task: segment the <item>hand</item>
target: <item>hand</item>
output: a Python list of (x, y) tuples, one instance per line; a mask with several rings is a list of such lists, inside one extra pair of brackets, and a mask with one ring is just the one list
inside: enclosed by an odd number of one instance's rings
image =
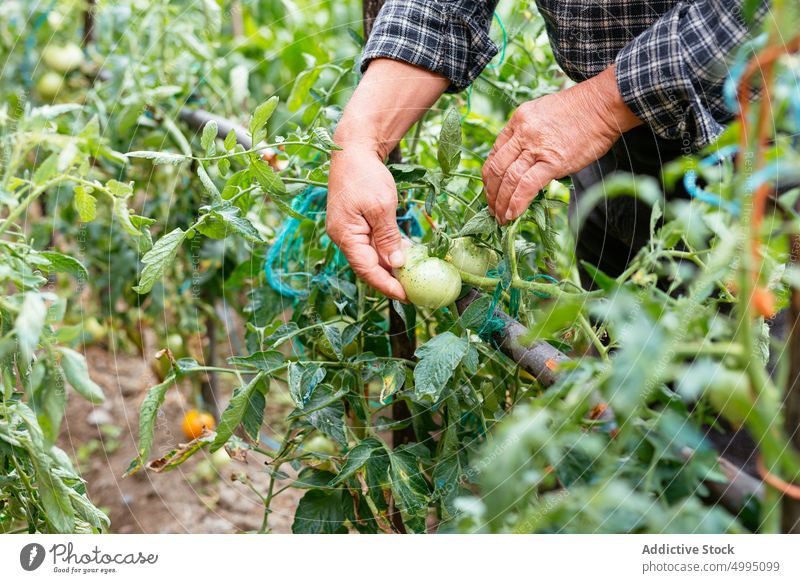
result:
[(327, 209), (327, 231), (330, 237), (341, 249), (357, 276), (390, 298), (406, 301), (406, 297), (402, 286), (391, 274), (391, 268), (401, 267), (405, 262), (405, 255), (396, 219), (398, 201), (395, 183), (379, 154), (374, 149), (345, 146), (343, 150), (334, 154), (329, 175), (329, 185)]
[(563, 177), (583, 168), (607, 153), (622, 133), (642, 123), (627, 107), (619, 94), (612, 66), (599, 75), (566, 90), (525, 103), (516, 110), (510, 121), (499, 135), (483, 168), (484, 185), (490, 210), (501, 225), (522, 215), (538, 192), (552, 180)]

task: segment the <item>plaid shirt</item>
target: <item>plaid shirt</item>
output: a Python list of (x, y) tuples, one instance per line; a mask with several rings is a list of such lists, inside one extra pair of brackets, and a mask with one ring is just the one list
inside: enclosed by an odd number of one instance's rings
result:
[[(742, 0), (537, 0), (557, 62), (571, 79), (581, 81), (594, 76), (615, 62), (618, 87), (627, 106), (662, 138), (683, 141), (694, 150), (705, 146), (720, 134), (723, 125), (731, 116), (723, 101), (723, 86), (731, 54), (750, 37), (742, 16)], [(387, 0), (378, 17), (362, 57), (362, 70), (366, 69), (371, 59), (383, 57), (407, 62), (441, 74), (451, 80), (451, 91), (459, 91), (470, 85), (498, 51), (488, 34), (497, 0)]]

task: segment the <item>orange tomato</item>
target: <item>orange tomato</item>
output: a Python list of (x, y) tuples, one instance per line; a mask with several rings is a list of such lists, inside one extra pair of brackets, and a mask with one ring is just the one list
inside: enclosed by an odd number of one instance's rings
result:
[(752, 300), (755, 311), (760, 315), (768, 319), (775, 315), (776, 311), (775, 300), (774, 294), (768, 289), (758, 286), (753, 292)]
[(206, 412), (202, 412), (195, 409), (191, 409), (186, 413), (182, 421), (182, 429), (185, 435), (189, 439), (195, 439), (203, 435), (204, 429), (213, 430), (215, 427), (215, 421), (212, 415)]

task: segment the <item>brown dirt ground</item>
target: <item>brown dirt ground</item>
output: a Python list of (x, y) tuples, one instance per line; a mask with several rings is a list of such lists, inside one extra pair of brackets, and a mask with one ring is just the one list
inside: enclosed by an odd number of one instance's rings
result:
[[(245, 485), (230, 478), (235, 473), (245, 472), (259, 492), (266, 491), (268, 477), (263, 467), (264, 460), (250, 456), (245, 463), (234, 459), (222, 469), (209, 472), (211, 476), (201, 475), (211, 467), (204, 451), (171, 472), (161, 473), (141, 471), (129, 477), (122, 477), (136, 453), (138, 434), (138, 408), (148, 389), (159, 381), (144, 358), (121, 354), (95, 346), (88, 349), (86, 355), (92, 378), (104, 388), (108, 401), (96, 407), (70, 392), (59, 444), (71, 457), (85, 480), (91, 500), (110, 516), (112, 533), (231, 533), (257, 531), (262, 523), (263, 507), (260, 499)], [(191, 406), (183, 389), (169, 391), (158, 418), (152, 458), (185, 441), (180, 429), (180, 419)], [(291, 533), (292, 518), (302, 491), (290, 489), (274, 498), (269, 519), (270, 532)], [(267, 416), (279, 413), (268, 409)]]

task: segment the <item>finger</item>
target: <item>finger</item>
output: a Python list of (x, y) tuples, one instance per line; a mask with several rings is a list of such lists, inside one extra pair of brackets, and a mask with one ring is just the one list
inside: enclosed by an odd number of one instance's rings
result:
[(398, 268), (403, 266), (405, 262), (405, 256), (401, 243), (401, 234), (396, 219), (396, 207), (382, 205), (373, 207), (366, 212), (364, 217), (369, 225), (371, 230), (370, 236), (381, 262), (391, 268)]
[(503, 224), (520, 216), (526, 211), (531, 202), (544, 187), (552, 180), (556, 178), (554, 170), (547, 164), (539, 163), (533, 165), (523, 176), (511, 196), (503, 216)]
[(495, 215), (496, 199), (504, 174), (508, 168), (523, 152), (518, 137), (512, 136), (507, 142), (494, 153), (488, 157), (483, 167), (483, 171), (484, 187), (489, 205)]
[(525, 173), (534, 165), (523, 157), (516, 160), (509, 166), (504, 175), (495, 200), (495, 216), (499, 219), (505, 219), (505, 215), (512, 196)]
[(405, 301), (406, 295), (400, 283), (385, 268), (380, 265), (380, 260), (377, 251), (370, 243), (368, 234), (355, 234), (345, 240), (341, 246), (341, 250), (347, 258), (355, 274), (369, 285), (390, 298)]

